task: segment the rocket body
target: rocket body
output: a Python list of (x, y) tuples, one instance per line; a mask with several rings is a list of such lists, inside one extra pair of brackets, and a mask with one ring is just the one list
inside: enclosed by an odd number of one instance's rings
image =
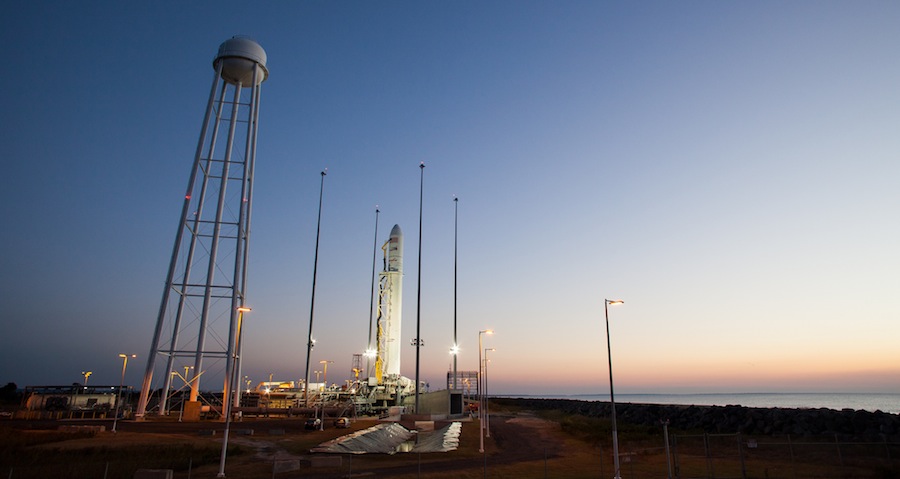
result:
[(380, 292), (379, 297), (379, 325), (378, 332), (380, 336), (378, 343), (380, 366), (376, 363), (376, 370), (380, 369), (379, 383), (382, 379), (382, 375), (392, 379), (399, 377), (400, 371), (402, 300), (402, 274), (403, 235), (399, 225), (394, 225), (389, 238), (382, 248), (384, 253), (384, 268), (379, 283)]

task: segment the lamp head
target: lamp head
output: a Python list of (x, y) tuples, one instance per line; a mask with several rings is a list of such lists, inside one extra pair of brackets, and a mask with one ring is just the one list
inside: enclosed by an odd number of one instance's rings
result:
[(242, 312), (240, 313), (252, 311), (252, 308), (242, 306), (237, 308), (237, 311)]
[(605, 300), (606, 304), (611, 305), (622, 304), (625, 302), (621, 300), (611, 300), (607, 299)]

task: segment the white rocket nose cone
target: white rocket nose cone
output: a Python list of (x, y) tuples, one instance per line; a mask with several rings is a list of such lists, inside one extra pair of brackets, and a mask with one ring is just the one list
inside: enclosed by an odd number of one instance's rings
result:
[(388, 244), (387, 259), (387, 270), (389, 271), (402, 272), (403, 236), (401, 231), (399, 225), (395, 225), (391, 231)]

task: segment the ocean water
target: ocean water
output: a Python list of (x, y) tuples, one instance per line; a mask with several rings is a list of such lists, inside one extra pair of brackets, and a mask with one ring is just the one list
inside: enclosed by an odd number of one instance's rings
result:
[[(893, 414), (900, 414), (900, 394), (882, 393), (704, 393), (700, 394), (616, 394), (616, 403), (663, 404), (678, 405), (706, 405), (715, 406), (738, 405), (747, 407), (770, 408), (825, 408), (837, 410), (848, 409), (874, 411), (878, 410)], [(609, 401), (609, 395), (591, 394), (581, 394), (577, 395), (540, 395), (518, 396), (511, 395), (508, 397), (532, 397), (550, 399), (567, 399), (589, 401)]]

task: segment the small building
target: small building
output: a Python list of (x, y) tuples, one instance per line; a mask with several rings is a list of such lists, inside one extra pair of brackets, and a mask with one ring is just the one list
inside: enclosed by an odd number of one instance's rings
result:
[[(25, 388), (24, 401), (24, 409), (31, 411), (70, 411), (74, 410), (89, 411), (103, 410), (108, 411), (115, 408), (120, 386), (88, 386), (77, 384), (66, 386), (29, 386)], [(123, 388), (123, 396), (128, 398), (127, 388)]]

